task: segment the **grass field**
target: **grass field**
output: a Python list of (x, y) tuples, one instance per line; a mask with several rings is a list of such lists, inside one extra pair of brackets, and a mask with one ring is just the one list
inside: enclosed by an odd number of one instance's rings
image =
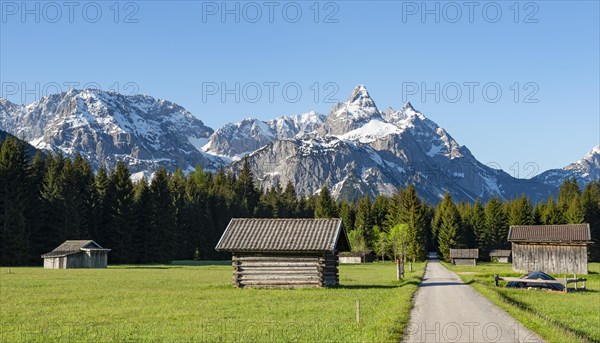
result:
[[(204, 263), (194, 265), (144, 266), (115, 266), (100, 270), (81, 269), (61, 270), (47, 270), (40, 268), (0, 268), (0, 341), (178, 341), (345, 341), (398, 341), (409, 318), (412, 296), (424, 271), (424, 264), (418, 263), (404, 281), (395, 282), (395, 265), (388, 263), (340, 266), (340, 287), (327, 289), (272, 290), (260, 289), (236, 289), (231, 286), (231, 263)], [(360, 300), (361, 324), (356, 324), (356, 299)]]
[(579, 341), (600, 342), (600, 263), (589, 263), (590, 274), (586, 276), (588, 291), (563, 293), (539, 290), (513, 289), (502, 287), (507, 283), (500, 281), (500, 287), (494, 287), (493, 277), (496, 273), (502, 276), (520, 276), (520, 273), (514, 273), (510, 264), (503, 264), (481, 263), (476, 266), (455, 266), (445, 263), (444, 265), (458, 274), (462, 279), (505, 310), (531, 330), (550, 342), (575, 342)]

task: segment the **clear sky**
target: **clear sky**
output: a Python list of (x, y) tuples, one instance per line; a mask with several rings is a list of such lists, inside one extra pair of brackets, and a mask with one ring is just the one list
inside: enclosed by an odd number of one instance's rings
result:
[(345, 101), (356, 84), (365, 84), (380, 109), (401, 107), (405, 100), (448, 131), (461, 145), (466, 145), (481, 162), (493, 164), (523, 178), (536, 171), (523, 169), (526, 163), (533, 162), (542, 170), (563, 166), (578, 159), (600, 142), (600, 10), (598, 1), (482, 2), (341, 1), (253, 2), (150, 1), (44, 2), (1, 1), (0, 6), (0, 95), (16, 103), (28, 103), (49, 92), (68, 89), (70, 84), (117, 90), (125, 94), (141, 93), (179, 103), (215, 130), (225, 123), (251, 116), (263, 119), (313, 110), (327, 114), (334, 100)]

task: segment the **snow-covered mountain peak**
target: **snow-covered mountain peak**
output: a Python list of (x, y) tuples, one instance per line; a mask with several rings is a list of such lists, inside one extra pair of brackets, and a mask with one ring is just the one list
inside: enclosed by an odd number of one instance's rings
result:
[(355, 87), (350, 96), (344, 103), (334, 108), (335, 109), (330, 115), (337, 117), (348, 117), (354, 120), (366, 120), (381, 116), (374, 101), (369, 94), (365, 86), (363, 85), (359, 85)]

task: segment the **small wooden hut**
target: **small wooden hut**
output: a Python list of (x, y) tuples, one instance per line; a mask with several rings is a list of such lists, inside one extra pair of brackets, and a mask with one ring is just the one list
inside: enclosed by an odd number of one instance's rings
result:
[(67, 240), (52, 251), (41, 256), (44, 260), (44, 268), (51, 269), (80, 268), (107, 268), (107, 256), (110, 249), (105, 249), (93, 240)]
[(512, 252), (511, 250), (494, 249), (493, 251), (492, 249), (489, 255), (492, 262), (507, 263), (509, 263)]
[(233, 285), (237, 287), (288, 288), (334, 286), (339, 284), (338, 265), (339, 265), (338, 252), (349, 251), (350, 246), (341, 219), (272, 219), (240, 218), (231, 220), (216, 247), (216, 251), (232, 252), (233, 278)]
[(356, 264), (372, 262), (377, 258), (372, 250), (364, 250), (366, 251), (348, 252), (339, 254), (339, 264)]
[(588, 274), (587, 257), (587, 244), (591, 244), (591, 237), (589, 224), (566, 224), (564, 225), (541, 225), (519, 226), (510, 226), (508, 239), (512, 244), (513, 259), (512, 264), (513, 270), (521, 272), (540, 271), (547, 273), (562, 274)]
[(479, 255), (478, 249), (450, 249), (450, 255), (453, 265), (469, 265), (476, 266)]

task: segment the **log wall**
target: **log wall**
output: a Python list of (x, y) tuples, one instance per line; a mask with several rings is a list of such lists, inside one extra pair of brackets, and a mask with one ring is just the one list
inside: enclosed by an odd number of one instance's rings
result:
[(562, 245), (540, 244), (522, 244), (512, 243), (512, 252), (513, 250), (512, 262), (513, 270), (521, 272), (540, 271), (553, 274), (588, 274), (587, 261), (587, 249), (586, 245)]
[(234, 254), (232, 259), (233, 273), (232, 284), (237, 287), (278, 288), (289, 288), (335, 286), (339, 284), (338, 267), (339, 263), (337, 255), (333, 254), (321, 255), (311, 255), (265, 254), (260, 255), (254, 254)]

